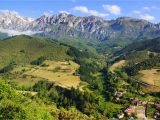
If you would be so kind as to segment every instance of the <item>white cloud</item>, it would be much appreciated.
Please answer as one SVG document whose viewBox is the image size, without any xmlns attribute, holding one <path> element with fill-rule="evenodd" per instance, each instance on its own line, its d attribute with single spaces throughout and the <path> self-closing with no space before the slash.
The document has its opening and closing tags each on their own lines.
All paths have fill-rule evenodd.
<svg viewBox="0 0 160 120">
<path fill-rule="evenodd" d="M 142 12 L 138 10 L 136 10 L 131 11 L 135 14 L 140 14 Z"/>
<path fill-rule="evenodd" d="M 51 16 L 54 14 L 54 11 L 50 10 L 49 11 L 43 12 L 42 15 Z"/>
<path fill-rule="evenodd" d="M 53 15 L 48 12 L 43 12 L 44 13 L 41 15 L 50 16 Z"/>
<path fill-rule="evenodd" d="M 82 12 L 83 13 L 84 13 L 95 16 L 104 17 L 108 16 L 110 14 L 105 13 L 101 13 L 95 10 L 88 9 L 86 6 L 77 6 L 73 8 L 73 10 Z"/>
<path fill-rule="evenodd" d="M 150 21 L 154 20 L 156 18 L 154 16 L 147 14 L 142 14 L 141 13 L 140 18 L 145 20 Z"/>
<path fill-rule="evenodd" d="M 7 10 L 0 10 L 1 13 L 10 13 L 18 15 L 20 14 L 16 11 L 12 10 L 5 9 Z"/>
<path fill-rule="evenodd" d="M 80 11 L 81 12 L 88 13 L 88 8 L 85 6 L 78 6 L 74 7 L 74 10 Z"/>
<path fill-rule="evenodd" d="M 64 10 L 60 11 L 58 12 L 60 13 L 62 13 L 71 14 L 67 11 L 62 11 Z"/>
<path fill-rule="evenodd" d="M 51 10 L 50 11 L 49 9 L 49 13 L 52 14 L 55 12 Z"/>
<path fill-rule="evenodd" d="M 146 6 L 141 9 L 143 10 L 149 10 L 156 9 L 160 9 L 160 7 L 154 6 Z"/>
<path fill-rule="evenodd" d="M 28 35 L 33 35 L 37 33 L 41 33 L 43 31 L 37 31 L 39 32 L 33 31 L 19 31 L 6 29 L 0 29 L 0 32 L 5 33 L 9 34 L 8 35 L 8 36 L 21 35 L 23 34 Z"/>
<path fill-rule="evenodd" d="M 121 8 L 119 6 L 115 5 L 109 5 L 105 4 L 101 6 L 103 7 L 103 8 L 112 14 L 116 15 L 120 15 L 121 13 Z"/>
<path fill-rule="evenodd" d="M 147 7 L 143 7 L 143 9 L 141 10 L 134 10 L 132 11 L 133 15 L 134 16 L 138 18 L 143 19 L 148 21 L 152 21 L 155 20 L 155 17 L 152 15 L 145 13 L 144 9 L 145 10 L 149 10 L 151 9 Z"/>
<path fill-rule="evenodd" d="M 152 8 L 148 7 L 143 7 L 143 10 L 150 10 Z"/>
</svg>

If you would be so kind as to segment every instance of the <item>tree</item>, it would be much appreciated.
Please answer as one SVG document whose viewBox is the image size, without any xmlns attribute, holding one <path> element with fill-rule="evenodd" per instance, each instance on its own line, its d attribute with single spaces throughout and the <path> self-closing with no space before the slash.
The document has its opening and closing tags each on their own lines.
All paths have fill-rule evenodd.
<svg viewBox="0 0 160 120">
<path fill-rule="evenodd" d="M 0 109 L 0 119 L 5 119 L 3 120 L 10 119 L 26 119 L 26 114 L 24 109 L 23 111 L 23 108 L 18 104 L 8 101 L 6 101 L 6 103 L 1 106 Z"/>
</svg>

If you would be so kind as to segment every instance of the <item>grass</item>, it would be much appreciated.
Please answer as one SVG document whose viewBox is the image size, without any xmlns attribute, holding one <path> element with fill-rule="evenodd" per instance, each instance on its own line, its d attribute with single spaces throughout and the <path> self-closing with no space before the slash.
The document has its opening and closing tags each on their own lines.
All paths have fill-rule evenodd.
<svg viewBox="0 0 160 120">
<path fill-rule="evenodd" d="M 27 91 L 17 90 L 18 93 L 25 94 L 31 94 L 33 96 L 37 95 L 37 92 L 29 91 Z"/>
<path fill-rule="evenodd" d="M 65 53 L 68 51 L 69 47 L 62 45 L 50 43 L 40 38 L 27 36 L 23 35 L 19 35 L 21 36 L 17 36 L 5 39 L 0 41 L 0 68 L 1 68 L 7 65 L 12 61 L 13 61 L 19 65 L 19 64 L 23 64 L 24 65 L 28 64 L 34 60 L 36 60 L 41 57 L 47 57 L 47 59 L 56 60 L 60 60 L 62 61 L 66 59 L 70 59 L 72 57 L 70 57 Z"/>
<path fill-rule="evenodd" d="M 110 67 L 110 71 L 113 72 L 117 69 L 122 68 L 124 65 L 125 67 L 126 61 L 124 60 L 120 60 L 122 61 L 119 61 L 115 63 Z"/>
<path fill-rule="evenodd" d="M 40 80 L 47 80 L 53 82 L 58 85 L 67 88 L 72 88 L 70 87 L 78 88 L 82 89 L 83 87 L 81 86 L 84 86 L 79 83 L 81 83 L 80 76 L 78 76 L 74 75 L 74 74 L 79 67 L 80 66 L 72 61 L 61 61 L 63 62 L 57 61 L 53 61 L 47 60 L 42 64 L 47 64 L 47 66 L 46 67 L 38 66 L 34 66 L 34 67 L 30 65 L 24 67 L 20 66 L 12 71 L 13 74 L 18 73 L 22 74 L 21 75 L 21 76 L 25 76 L 27 77 L 21 77 L 19 76 L 16 80 L 19 84 L 23 85 L 27 85 L 27 84 L 31 85 L 34 84 Z M 23 69 L 23 73 L 22 71 Z"/>
<path fill-rule="evenodd" d="M 160 73 L 159 69 L 151 69 L 149 70 L 141 70 L 139 73 L 141 74 L 140 79 L 142 81 L 149 84 L 157 86 L 160 86 Z"/>
<path fill-rule="evenodd" d="M 114 102 L 106 102 L 106 107 L 105 111 L 107 111 L 107 113 L 111 114 L 112 113 L 116 114 L 120 113 L 120 112 L 123 107 L 122 105 L 113 103 Z"/>
<path fill-rule="evenodd" d="M 160 87 L 150 86 L 152 87 L 143 87 L 143 92 L 148 93 L 159 93 L 160 91 Z"/>
<path fill-rule="evenodd" d="M 38 77 L 36 77 L 28 75 L 20 75 L 18 76 L 14 79 L 11 81 L 14 82 L 18 83 L 18 86 L 22 88 L 30 88 L 31 87 L 36 83 L 41 80 L 46 80 L 46 79 Z"/>
</svg>

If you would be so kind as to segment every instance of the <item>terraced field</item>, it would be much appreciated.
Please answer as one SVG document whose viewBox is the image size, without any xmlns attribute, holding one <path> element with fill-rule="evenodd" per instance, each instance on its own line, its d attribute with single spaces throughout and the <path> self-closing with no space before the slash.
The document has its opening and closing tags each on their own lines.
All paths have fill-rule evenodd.
<svg viewBox="0 0 160 120">
<path fill-rule="evenodd" d="M 44 62 L 43 65 L 39 66 L 34 66 L 34 67 L 30 65 L 23 67 L 22 66 L 14 69 L 12 72 L 15 73 L 20 73 L 21 75 L 21 77 L 16 78 L 16 81 L 21 84 L 33 84 L 39 81 L 40 80 L 47 80 L 55 83 L 56 84 L 66 88 L 75 87 L 75 88 L 82 87 L 80 83 L 82 82 L 79 75 L 76 75 L 76 69 L 77 71 L 79 67 L 80 66 L 72 61 L 62 61 L 64 62 L 56 61 L 50 61 L 48 60 Z"/>
</svg>

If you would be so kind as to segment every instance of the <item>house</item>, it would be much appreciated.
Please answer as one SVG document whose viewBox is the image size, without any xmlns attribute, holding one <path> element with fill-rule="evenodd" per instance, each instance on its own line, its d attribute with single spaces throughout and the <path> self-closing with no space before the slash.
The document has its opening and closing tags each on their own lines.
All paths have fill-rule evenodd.
<svg viewBox="0 0 160 120">
<path fill-rule="evenodd" d="M 114 95 L 118 97 L 122 97 L 126 92 L 127 91 L 115 91 Z"/>
<path fill-rule="evenodd" d="M 140 103 L 141 105 L 145 105 L 149 102 L 147 101 L 141 100 Z"/>
<path fill-rule="evenodd" d="M 155 104 L 156 109 L 159 110 L 160 110 L 160 104 Z"/>
<path fill-rule="evenodd" d="M 128 106 L 130 107 L 126 108 L 124 112 L 128 115 L 130 116 L 131 115 L 135 113 L 135 111 L 136 107 L 134 106 Z"/>
<path fill-rule="evenodd" d="M 136 98 L 132 98 L 130 99 L 132 104 L 137 105 L 145 105 L 149 102 L 148 101 L 142 100 L 140 100 Z"/>
<path fill-rule="evenodd" d="M 130 100 L 133 105 L 137 105 L 139 100 L 136 98 L 131 98 Z"/>
<path fill-rule="evenodd" d="M 124 113 L 121 113 L 117 115 L 118 119 L 122 119 L 124 117 Z"/>
<path fill-rule="evenodd" d="M 148 101 L 148 104 L 154 105 L 154 102 L 150 101 Z"/>
<path fill-rule="evenodd" d="M 160 120 L 160 112 L 156 112 L 156 115 L 155 113 L 154 117 L 156 120 Z"/>
</svg>

